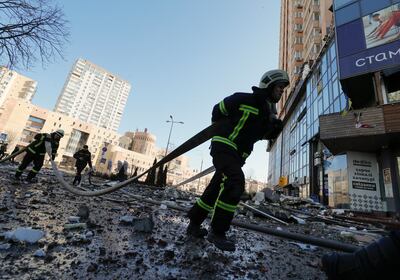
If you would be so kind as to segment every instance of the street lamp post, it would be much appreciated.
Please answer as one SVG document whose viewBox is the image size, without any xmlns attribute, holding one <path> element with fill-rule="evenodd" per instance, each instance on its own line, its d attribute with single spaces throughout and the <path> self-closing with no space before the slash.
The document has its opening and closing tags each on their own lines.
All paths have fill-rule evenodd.
<svg viewBox="0 0 400 280">
<path fill-rule="evenodd" d="M 167 154 L 170 141 L 171 134 L 172 132 L 173 126 L 175 123 L 184 124 L 184 122 L 180 121 L 174 121 L 173 117 L 174 116 L 170 115 L 170 120 L 165 121 L 168 123 L 171 123 L 168 139 L 165 153 L 165 157 Z"/>
</svg>

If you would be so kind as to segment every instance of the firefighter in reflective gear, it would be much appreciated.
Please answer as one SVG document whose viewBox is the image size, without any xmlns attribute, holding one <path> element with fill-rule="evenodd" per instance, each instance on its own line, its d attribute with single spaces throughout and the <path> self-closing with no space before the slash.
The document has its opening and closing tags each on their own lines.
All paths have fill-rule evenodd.
<svg viewBox="0 0 400 280">
<path fill-rule="evenodd" d="M 76 175 L 73 182 L 73 185 L 77 185 L 80 183 L 81 179 L 81 173 L 86 166 L 89 165 L 89 166 L 92 171 L 92 167 L 91 154 L 89 150 L 87 145 L 84 145 L 82 149 L 76 152 L 73 156 L 76 160 L 76 161 L 75 165 L 77 169 L 76 171 Z"/>
<path fill-rule="evenodd" d="M 290 83 L 287 73 L 281 70 L 274 70 L 266 72 L 261 80 L 259 87 L 252 87 L 254 93 L 236 93 L 227 97 L 214 107 L 212 113 L 212 123 L 227 119 L 224 125 L 220 125 L 212 138 L 210 154 L 213 158 L 213 164 L 216 170 L 212 179 L 200 198 L 196 202 L 187 214 L 190 220 L 186 233 L 191 236 L 202 238 L 208 234 L 207 240 L 213 243 L 217 248 L 227 251 L 235 251 L 235 246 L 234 242 L 226 238 L 226 233 L 229 229 L 236 208 L 245 187 L 245 178 L 241 168 L 252 151 L 254 143 L 263 139 L 272 139 L 278 136 L 282 129 L 282 122 L 277 118 L 275 105 L 280 99 L 285 87 Z M 201 225 L 209 213 L 212 213 L 211 224 L 211 229 L 209 233 Z"/>
<path fill-rule="evenodd" d="M 34 165 L 28 175 L 26 179 L 30 183 L 40 170 L 43 165 L 44 160 L 46 152 L 45 142 L 50 142 L 52 149 L 52 159 L 54 159 L 56 155 L 59 144 L 60 139 L 64 136 L 64 130 L 60 129 L 49 134 L 47 133 L 40 133 L 34 136 L 34 140 L 30 145 L 21 163 L 17 169 L 15 177 L 19 181 L 24 170 L 32 161 Z"/>
</svg>

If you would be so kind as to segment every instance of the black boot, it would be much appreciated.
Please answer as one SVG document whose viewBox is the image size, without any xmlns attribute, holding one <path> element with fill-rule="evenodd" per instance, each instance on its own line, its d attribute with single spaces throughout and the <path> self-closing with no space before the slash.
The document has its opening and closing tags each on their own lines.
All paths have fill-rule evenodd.
<svg viewBox="0 0 400 280">
<path fill-rule="evenodd" d="M 360 249 L 353 253 L 335 253 L 322 256 L 322 269 L 327 275 L 329 280 L 338 279 L 364 280 L 367 279 L 394 279 L 392 278 L 386 278 L 392 275 L 398 275 L 400 268 L 400 242 L 399 244 L 400 231 L 396 232 L 392 232 L 390 236 L 384 237 L 376 241 L 365 247 Z"/>
<path fill-rule="evenodd" d="M 208 234 L 207 239 L 208 241 L 212 243 L 218 248 L 223 251 L 235 251 L 235 245 L 234 241 L 227 239 L 225 233 L 217 233 L 213 231 L 212 231 Z"/>
<path fill-rule="evenodd" d="M 190 236 L 197 238 L 204 238 L 208 233 L 208 231 L 206 229 L 201 227 L 201 225 L 196 224 L 192 222 L 190 222 L 187 228 L 186 233 L 189 237 Z"/>
</svg>

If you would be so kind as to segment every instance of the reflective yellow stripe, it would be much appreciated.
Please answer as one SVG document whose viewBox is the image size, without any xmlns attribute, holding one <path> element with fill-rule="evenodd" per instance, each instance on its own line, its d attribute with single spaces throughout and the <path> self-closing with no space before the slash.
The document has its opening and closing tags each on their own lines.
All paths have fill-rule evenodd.
<svg viewBox="0 0 400 280">
<path fill-rule="evenodd" d="M 259 113 L 259 109 L 256 108 L 251 106 L 242 104 L 241 106 L 240 104 L 239 110 L 246 111 L 247 111 L 256 115 L 260 114 Z"/>
<path fill-rule="evenodd" d="M 224 101 L 221 101 L 219 104 L 219 108 L 222 114 L 226 116 L 228 116 L 228 113 L 225 106 Z"/>
<path fill-rule="evenodd" d="M 45 137 L 45 135 L 42 135 L 38 143 L 38 144 L 35 145 L 35 147 L 37 147 L 41 145 L 42 144 Z"/>
<path fill-rule="evenodd" d="M 31 153 L 36 154 L 36 150 L 35 152 L 30 146 L 28 149 Z"/>
<path fill-rule="evenodd" d="M 249 115 L 249 113 L 248 111 L 244 111 L 242 116 L 238 123 L 234 129 L 234 130 L 228 138 L 232 141 L 238 136 L 239 132 L 243 127 Z"/>
<path fill-rule="evenodd" d="M 232 147 L 236 150 L 237 150 L 237 145 L 233 142 L 226 138 L 219 136 L 214 136 L 212 139 L 213 142 L 221 142 L 226 144 Z"/>
<path fill-rule="evenodd" d="M 236 209 L 236 206 L 233 206 L 225 203 L 219 200 L 218 200 L 216 205 L 222 209 L 226 211 L 234 213 Z"/>
<path fill-rule="evenodd" d="M 39 171 L 40 170 L 36 170 L 33 168 L 30 170 L 35 173 L 38 173 Z"/>
<path fill-rule="evenodd" d="M 218 201 L 220 196 L 224 189 L 224 185 L 226 180 L 227 180 L 227 176 L 223 174 L 222 173 L 223 179 L 222 177 L 222 181 L 220 185 L 220 190 L 216 201 Z M 215 211 L 215 207 L 217 206 L 217 203 L 215 203 L 214 208 L 213 214 L 212 215 L 211 220 L 213 220 Z"/>
<path fill-rule="evenodd" d="M 212 211 L 213 209 L 213 208 L 205 203 L 199 198 L 197 201 L 197 204 L 202 208 L 208 212 Z"/>
</svg>

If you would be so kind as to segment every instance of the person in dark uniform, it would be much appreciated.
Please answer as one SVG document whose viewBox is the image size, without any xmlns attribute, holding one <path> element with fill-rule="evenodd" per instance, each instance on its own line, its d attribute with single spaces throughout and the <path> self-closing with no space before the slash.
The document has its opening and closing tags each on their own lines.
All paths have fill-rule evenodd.
<svg viewBox="0 0 400 280">
<path fill-rule="evenodd" d="M 6 152 L 8 143 L 6 142 L 2 143 L 0 145 L 0 160 L 7 154 L 5 154 Z"/>
<path fill-rule="evenodd" d="M 81 173 L 88 164 L 90 168 L 92 171 L 92 167 L 91 154 L 89 150 L 87 145 L 84 145 L 82 149 L 76 152 L 73 156 L 76 160 L 75 167 L 76 165 L 76 175 L 73 182 L 73 185 L 79 185 L 79 184 L 81 180 Z"/>
<path fill-rule="evenodd" d="M 15 147 L 11 154 L 12 155 L 18 152 L 20 149 L 18 146 L 15 146 Z M 13 164 L 15 161 L 15 156 L 14 156 L 10 158 L 10 160 Z"/>
<path fill-rule="evenodd" d="M 252 151 L 254 143 L 263 139 L 276 139 L 283 127 L 282 121 L 278 119 L 275 105 L 280 99 L 285 87 L 289 85 L 289 79 L 287 73 L 281 70 L 271 70 L 264 74 L 258 87 L 252 87 L 254 93 L 235 93 L 214 106 L 212 113 L 212 122 L 226 121 L 220 125 L 212 138 L 210 154 L 213 158 L 213 164 L 216 170 L 212 179 L 200 198 L 196 202 L 188 213 L 190 221 L 186 231 L 187 235 L 202 238 L 208 234 L 207 239 L 221 250 L 230 251 L 235 251 L 235 243 L 226 238 L 226 233 L 229 229 L 236 208 L 245 187 L 245 177 L 241 168 Z M 201 225 L 211 211 L 212 215 L 211 222 L 211 229 L 209 233 Z"/>
<path fill-rule="evenodd" d="M 28 174 L 26 179 L 28 182 L 32 182 L 32 179 L 36 177 L 37 174 L 40 170 L 43 165 L 46 152 L 45 142 L 50 142 L 52 150 L 52 158 L 54 161 L 58 148 L 60 139 L 64 136 L 64 131 L 61 129 L 56 130 L 56 131 L 49 134 L 47 133 L 39 133 L 35 135 L 34 140 L 30 145 L 21 163 L 17 169 L 15 175 L 16 180 L 20 180 L 24 169 L 33 161 L 34 166 Z"/>
</svg>

